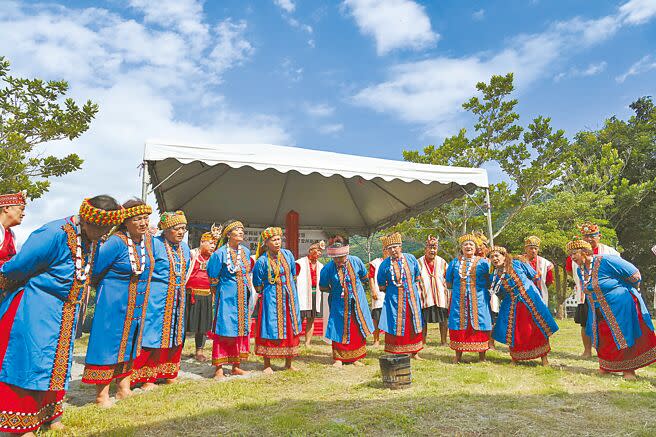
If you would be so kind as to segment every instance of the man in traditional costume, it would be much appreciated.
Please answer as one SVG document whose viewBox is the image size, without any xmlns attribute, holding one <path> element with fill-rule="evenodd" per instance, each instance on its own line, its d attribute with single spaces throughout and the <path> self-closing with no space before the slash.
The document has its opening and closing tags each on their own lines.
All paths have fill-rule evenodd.
<svg viewBox="0 0 656 437">
<path fill-rule="evenodd" d="M 253 272 L 253 282 L 255 289 L 260 295 L 259 312 L 255 329 L 256 354 L 264 358 L 264 374 L 274 373 L 271 364 L 271 358 L 285 358 L 285 368 L 289 370 L 296 370 L 292 365 L 293 358 L 298 355 L 299 351 L 301 324 L 298 296 L 295 283 L 296 269 L 294 257 L 291 251 L 282 248 L 282 229 L 278 227 L 268 227 L 261 233 L 256 254 L 257 259 Z"/>
<path fill-rule="evenodd" d="M 154 239 L 155 268 L 152 277 L 143 332 L 142 348 L 131 378 L 132 385 L 142 383 L 145 390 L 154 388 L 155 382 L 162 379 L 169 383 L 176 383 L 186 333 L 184 320 L 186 296 L 185 284 L 190 261 L 190 248 L 183 240 L 187 230 L 187 218 L 181 210 L 174 212 L 165 212 L 161 215 L 158 226 L 162 234 Z"/>
<path fill-rule="evenodd" d="M 541 298 L 539 290 L 534 282 L 539 275 L 529 264 L 513 258 L 503 246 L 493 246 L 490 252 L 491 261 L 494 267 L 492 286 L 493 293 L 497 294 L 501 299 L 499 315 L 493 330 L 493 335 L 497 341 L 508 345 L 512 362 L 540 358 L 543 366 L 548 366 L 547 356 L 550 351 L 549 337 L 557 331 L 558 327 L 546 304 Z"/>
<path fill-rule="evenodd" d="M 20 225 L 25 215 L 26 198 L 22 192 L 0 195 L 0 267 L 16 254 L 16 246 L 14 233 L 11 228 L 15 226 Z"/>
<path fill-rule="evenodd" d="M 5 263 L 0 270 L 0 290 L 6 293 L 0 304 L 0 433 L 11 433 L 31 435 L 43 424 L 52 429 L 62 429 L 63 425 L 58 420 L 62 413 L 64 396 L 68 386 L 73 355 L 74 339 L 80 303 L 84 298 L 98 240 L 123 220 L 123 210 L 115 200 L 107 195 L 84 200 L 77 215 L 50 222 L 32 233 L 23 246 L 21 252 Z"/>
<path fill-rule="evenodd" d="M 327 254 L 332 259 L 321 272 L 320 283 L 321 290 L 329 293 L 330 316 L 326 331 L 326 337 L 332 341 L 332 346 L 334 365 L 339 367 L 344 363 L 352 363 L 356 365 L 363 365 L 359 360 L 366 356 L 366 338 L 373 330 L 373 323 L 363 285 L 367 278 L 367 271 L 363 262 L 358 257 L 349 255 L 349 245 L 338 241 L 333 243 L 328 247 Z"/>
<path fill-rule="evenodd" d="M 411 354 L 413 358 L 420 359 L 418 353 L 423 347 L 422 335 L 423 323 L 421 308 L 421 272 L 416 258 L 411 254 L 402 252 L 402 235 L 396 232 L 386 236 L 383 240 L 383 246 L 387 249 L 390 256 L 381 263 L 377 277 L 379 288 L 385 292 L 385 299 L 379 327 L 385 334 L 385 352 L 396 354 Z"/>
<path fill-rule="evenodd" d="M 451 349 L 455 351 L 454 363 L 459 363 L 463 352 L 478 352 L 480 361 L 485 361 L 485 354 L 489 347 L 490 333 L 492 329 L 492 320 L 490 312 L 490 267 L 486 258 L 476 255 L 478 247 L 481 243 L 477 236 L 473 234 L 465 234 L 457 240 L 461 246 L 461 255 L 450 262 L 446 272 L 446 278 L 447 286 L 452 290 L 448 324 Z"/>
<path fill-rule="evenodd" d="M 216 368 L 214 378 L 221 379 L 225 377 L 223 369 L 223 364 L 232 364 L 232 375 L 243 375 L 248 373 L 239 367 L 242 361 L 249 358 L 249 307 L 251 283 L 251 267 L 250 250 L 243 244 L 244 238 L 244 226 L 240 221 L 230 220 L 224 224 L 222 238 L 218 248 L 211 257 L 208 266 L 208 274 L 215 297 L 216 314 L 211 329 L 210 335 L 213 341 L 212 363 Z"/>
<path fill-rule="evenodd" d="M 153 209 L 140 199 L 131 199 L 123 204 L 125 217 L 117 232 L 105 241 L 98 251 L 93 271 L 92 284 L 96 284 L 96 297 L 95 310 L 88 345 L 82 382 L 96 385 L 96 403 L 100 406 L 109 408 L 112 404 L 109 395 L 110 384 L 113 380 L 117 381 L 116 399 L 122 399 L 131 396 L 130 379 L 135 359 L 140 355 L 143 329 L 150 290 L 151 277 L 155 266 L 155 259 L 153 253 L 153 237 L 148 233 L 149 217 Z"/>
<path fill-rule="evenodd" d="M 317 317 L 323 317 L 323 303 L 322 294 L 319 288 L 319 279 L 323 265 L 319 260 L 325 248 L 325 241 L 320 241 L 311 245 L 308 251 L 308 255 L 299 259 L 296 261 L 297 281 L 297 287 L 301 314 L 301 318 L 306 320 L 306 326 L 305 345 L 310 346 L 314 330 L 314 322 Z"/>
<path fill-rule="evenodd" d="M 535 236 L 530 236 L 525 239 L 524 246 L 524 257 L 526 261 L 537 273 L 534 282 L 540 293 L 540 295 L 544 303 L 548 306 L 549 302 L 548 286 L 552 284 L 554 280 L 553 272 L 554 270 L 554 265 L 548 260 L 538 255 L 540 249 L 541 241 L 539 237 Z"/>
<path fill-rule="evenodd" d="M 622 372 L 626 379 L 636 379 L 635 370 L 646 366 L 656 361 L 656 336 L 650 314 L 638 289 L 641 281 L 641 274 L 635 266 L 617 255 L 594 254 L 594 248 L 588 241 L 576 239 L 569 242 L 566 246 L 567 253 L 578 266 L 578 276 L 588 303 L 588 320 L 586 331 L 597 351 L 600 373 L 605 374 L 609 372 Z"/>
<path fill-rule="evenodd" d="M 575 322 L 581 325 L 581 336 L 584 349 L 582 357 L 592 357 L 592 339 L 586 334 L 587 322 L 587 318 L 589 311 L 589 306 L 578 274 L 579 266 L 569 255 L 566 260 L 566 272 L 573 277 L 575 287 L 575 297 L 578 305 L 575 314 Z M 591 245 L 594 255 L 610 255 L 621 256 L 615 249 L 600 242 L 602 235 L 597 224 L 589 222 L 585 222 L 578 227 L 583 240 L 588 242 Z"/>
<path fill-rule="evenodd" d="M 207 269 L 210 258 L 215 251 L 217 242 L 214 235 L 209 231 L 201 235 L 199 248 L 191 250 L 191 261 L 187 271 L 186 286 L 185 320 L 186 325 L 185 332 L 194 334 L 195 342 L 195 357 L 197 361 L 204 362 L 207 358 L 203 352 L 206 340 L 206 333 L 212 329 L 213 313 L 212 309 L 213 301 Z"/>
<path fill-rule="evenodd" d="M 444 259 L 437 255 L 439 240 L 436 236 L 429 235 L 426 241 L 424 256 L 420 257 L 418 261 L 420 267 L 423 287 L 422 288 L 422 310 L 424 321 L 423 334 L 423 342 L 426 343 L 428 332 L 428 323 L 438 323 L 440 334 L 440 345 L 445 346 L 447 343 L 448 321 L 448 310 L 450 302 L 450 291 L 447 287 L 445 278 L 447 263 Z"/>
<path fill-rule="evenodd" d="M 372 317 L 374 325 L 374 330 L 373 334 L 374 342 L 374 346 L 379 346 L 380 344 L 379 338 L 380 332 L 379 325 L 383 304 L 385 299 L 385 295 L 384 291 L 381 291 L 377 281 L 377 276 L 380 266 L 385 258 L 388 256 L 387 251 L 383 248 L 382 252 L 383 256 L 370 261 L 369 266 L 369 284 L 371 292 L 371 299 Z"/>
</svg>

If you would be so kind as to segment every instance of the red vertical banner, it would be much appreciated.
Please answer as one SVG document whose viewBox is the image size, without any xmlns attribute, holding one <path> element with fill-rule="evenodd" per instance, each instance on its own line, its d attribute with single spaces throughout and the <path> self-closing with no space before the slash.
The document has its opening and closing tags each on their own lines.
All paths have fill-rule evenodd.
<svg viewBox="0 0 656 437">
<path fill-rule="evenodd" d="M 290 210 L 286 216 L 285 226 L 286 248 L 291 251 L 297 260 L 299 256 L 299 215 L 295 210 Z"/>
</svg>

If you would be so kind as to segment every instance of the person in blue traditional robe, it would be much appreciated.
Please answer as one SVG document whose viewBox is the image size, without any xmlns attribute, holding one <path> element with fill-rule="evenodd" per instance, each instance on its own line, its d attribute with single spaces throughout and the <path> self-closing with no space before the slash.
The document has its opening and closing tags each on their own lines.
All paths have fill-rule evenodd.
<svg viewBox="0 0 656 437">
<path fill-rule="evenodd" d="M 592 244 L 583 240 L 575 239 L 566 244 L 566 250 L 579 267 L 579 276 L 586 301 L 590 302 L 586 327 L 587 335 L 591 337 L 593 346 L 597 349 L 600 373 L 605 374 L 609 372 L 623 372 L 625 379 L 636 379 L 635 371 L 656 361 L 656 337 L 652 320 L 639 290 L 641 275 L 638 269 L 631 263 L 615 255 L 594 255 Z"/>
<path fill-rule="evenodd" d="M 559 329 L 534 282 L 539 275 L 529 264 L 513 258 L 502 246 L 493 246 L 490 251 L 490 257 L 495 269 L 492 284 L 492 290 L 501 300 L 499 312 L 493 331 L 493 336 L 495 340 L 508 345 L 512 361 L 529 360 L 541 357 L 542 366 L 548 366 L 547 356 L 550 351 L 549 337 Z"/>
<path fill-rule="evenodd" d="M 249 248 L 242 244 L 244 237 L 244 226 L 240 221 L 230 220 L 223 227 L 220 247 L 212 255 L 208 263 L 208 274 L 215 297 L 216 312 L 211 333 L 213 344 L 212 363 L 216 368 L 214 378 L 219 379 L 224 378 L 223 364 L 232 364 L 232 375 L 242 375 L 249 373 L 240 368 L 241 361 L 249 358 L 249 307 L 251 283 L 251 261 Z"/>
<path fill-rule="evenodd" d="M 385 298 L 379 323 L 379 329 L 385 333 L 385 351 L 394 354 L 411 354 L 413 358 L 420 359 L 418 353 L 423 347 L 423 318 L 421 308 L 421 291 L 419 287 L 423 287 L 420 268 L 417 260 L 414 255 L 402 252 L 402 236 L 398 233 L 393 233 L 383 238 L 383 246 L 391 255 L 383 261 L 378 269 L 377 280 L 380 291 L 385 293 Z"/>
<path fill-rule="evenodd" d="M 96 404 L 107 408 L 112 405 L 109 395 L 110 381 L 117 380 L 117 400 L 130 396 L 130 376 L 132 372 L 134 361 L 140 353 L 143 329 L 150 287 L 150 279 L 154 270 L 153 237 L 148 233 L 149 217 L 153 209 L 138 198 L 124 202 L 125 218 L 118 231 L 114 234 L 100 247 L 93 271 L 92 283 L 97 284 L 95 310 L 91 328 L 82 380 L 84 383 L 96 385 Z"/>
<path fill-rule="evenodd" d="M 366 337 L 373 332 L 373 321 L 362 281 L 368 281 L 368 272 L 362 260 L 355 256 L 349 255 L 349 245 L 341 242 L 332 242 L 328 248 L 327 255 L 333 259 L 322 268 L 319 283 L 321 291 L 329 293 L 328 302 L 330 309 L 326 337 L 332 341 L 332 346 L 334 365 L 339 367 L 344 363 L 363 364 L 359 361 L 366 356 Z"/>
<path fill-rule="evenodd" d="M 264 372 L 268 374 L 272 373 L 271 358 L 285 358 L 285 368 L 289 370 L 296 370 L 292 364 L 292 360 L 299 352 L 301 325 L 301 318 L 295 278 L 296 273 L 294 256 L 291 251 L 282 248 L 282 229 L 278 227 L 269 227 L 261 233 L 256 255 L 257 259 L 253 271 L 253 284 L 256 291 L 260 294 L 258 315 L 255 328 L 256 332 L 256 354 L 264 358 Z"/>
<path fill-rule="evenodd" d="M 489 347 L 490 333 L 492 329 L 492 320 L 490 310 L 490 273 L 489 262 L 485 258 L 476 255 L 477 248 L 483 243 L 473 234 L 465 234 L 458 239 L 461 246 L 461 256 L 452 260 L 447 268 L 446 275 L 447 286 L 452 289 L 448 326 L 449 330 L 450 346 L 455 352 L 454 363 L 460 362 L 463 352 L 478 352 L 480 361 L 485 361 L 485 354 Z"/>
<path fill-rule="evenodd" d="M 119 204 L 110 196 L 96 196 L 83 202 L 79 215 L 50 222 L 32 233 L 16 256 L 4 264 L 0 270 L 0 291 L 7 292 L 0 304 L 0 433 L 30 434 L 42 425 L 47 425 L 52 429 L 60 429 L 64 426 L 58 420 L 62 413 L 64 396 L 68 386 L 73 355 L 74 339 L 81 303 L 88 292 L 89 273 L 93 263 L 98 240 L 114 226 L 122 221 L 123 212 Z"/>
<path fill-rule="evenodd" d="M 135 362 L 134 371 L 131 377 L 131 385 L 143 384 L 142 389 L 153 389 L 157 380 L 164 379 L 168 383 L 175 383 L 179 371 L 181 356 L 186 334 L 184 317 L 185 313 L 186 293 L 185 283 L 190 262 L 190 248 L 183 240 L 187 230 L 187 219 L 182 211 L 162 213 L 158 226 L 162 233 L 153 239 L 155 264 L 152 276 L 143 331 L 142 348 L 139 356 Z"/>
</svg>

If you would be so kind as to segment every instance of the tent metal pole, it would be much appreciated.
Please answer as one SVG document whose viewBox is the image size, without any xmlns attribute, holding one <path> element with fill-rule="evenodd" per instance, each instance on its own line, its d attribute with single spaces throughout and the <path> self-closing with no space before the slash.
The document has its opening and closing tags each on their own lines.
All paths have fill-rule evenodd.
<svg viewBox="0 0 656 437">
<path fill-rule="evenodd" d="M 494 245 L 493 236 L 491 205 L 490 197 L 489 188 L 486 188 L 486 194 L 485 198 L 486 206 L 486 211 L 488 230 L 488 235 L 489 243 L 490 247 Z"/>
<path fill-rule="evenodd" d="M 148 174 L 148 163 L 147 161 L 143 161 L 142 168 L 142 192 L 141 199 L 145 202 L 147 202 L 146 198 L 148 194 L 149 175 Z"/>
</svg>

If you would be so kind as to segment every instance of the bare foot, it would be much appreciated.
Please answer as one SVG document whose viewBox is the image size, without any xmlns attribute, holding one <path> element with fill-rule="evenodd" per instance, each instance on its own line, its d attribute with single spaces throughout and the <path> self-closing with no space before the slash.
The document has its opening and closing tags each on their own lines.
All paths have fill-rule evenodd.
<svg viewBox="0 0 656 437">
<path fill-rule="evenodd" d="M 425 360 L 421 357 L 420 357 L 418 353 L 416 353 L 412 355 L 412 358 L 416 360 Z"/>
<path fill-rule="evenodd" d="M 110 398 L 96 398 L 96 405 L 102 408 L 111 408 L 114 404 L 111 400 Z"/>
<path fill-rule="evenodd" d="M 168 379 L 165 380 L 165 384 L 169 385 L 172 384 L 177 384 L 179 382 L 177 378 L 176 376 L 176 378 Z"/>
<path fill-rule="evenodd" d="M 242 369 L 238 367 L 233 367 L 231 373 L 233 375 L 246 375 L 250 373 L 251 372 Z"/>
<path fill-rule="evenodd" d="M 53 431 L 62 431 L 67 427 L 60 421 L 56 421 L 47 425 L 47 429 Z"/>
<path fill-rule="evenodd" d="M 213 378 L 217 380 L 224 379 L 225 377 L 225 375 L 222 367 L 215 369 L 215 373 Z"/>
<path fill-rule="evenodd" d="M 22 437 L 36 437 L 36 433 L 35 435 L 33 432 L 30 432 L 22 434 Z"/>
<path fill-rule="evenodd" d="M 601 376 L 605 376 L 609 374 L 609 373 L 611 373 L 606 370 L 602 369 L 598 369 L 598 374 Z"/>
<path fill-rule="evenodd" d="M 343 363 L 341 361 L 337 360 L 335 360 L 332 366 L 337 367 L 342 367 Z"/>
<path fill-rule="evenodd" d="M 292 365 L 288 365 L 290 366 L 286 366 L 285 369 L 289 371 L 298 371 L 298 368 L 297 368 Z"/>
<path fill-rule="evenodd" d="M 636 380 L 637 378 L 637 374 L 636 376 L 635 371 L 628 371 L 623 373 L 623 376 L 625 380 Z"/>
<path fill-rule="evenodd" d="M 132 392 L 131 390 L 118 390 L 116 393 L 116 399 L 118 400 L 122 400 L 131 397 L 133 393 Z"/>
<path fill-rule="evenodd" d="M 151 382 L 146 382 L 148 383 L 144 383 L 141 387 L 141 389 L 145 391 L 149 391 L 154 389 L 158 387 L 157 386 L 156 384 Z"/>
<path fill-rule="evenodd" d="M 271 367 L 267 367 L 263 370 L 263 374 L 270 375 L 274 373 L 273 369 Z"/>
<path fill-rule="evenodd" d="M 517 361 L 511 358 L 511 360 L 510 364 L 514 366 L 517 365 Z"/>
<path fill-rule="evenodd" d="M 442 347 L 443 347 L 447 346 L 447 342 L 442 342 L 438 345 Z"/>
<path fill-rule="evenodd" d="M 379 341 L 375 341 L 373 344 L 373 346 L 378 347 L 380 346 L 380 342 Z"/>
<path fill-rule="evenodd" d="M 358 360 L 358 361 L 353 362 L 353 365 L 356 366 L 360 367 L 365 366 L 365 362 L 364 364 L 363 362 Z"/>
<path fill-rule="evenodd" d="M 485 362 L 486 360 L 486 353 L 484 352 L 479 352 L 479 362 Z"/>
<path fill-rule="evenodd" d="M 208 359 L 206 355 L 201 351 L 202 352 L 197 352 L 195 355 L 195 359 L 200 362 L 206 362 Z"/>
<path fill-rule="evenodd" d="M 547 356 L 543 356 L 542 358 L 541 356 L 541 362 L 542 366 L 546 367 L 549 366 L 549 362 Z"/>
<path fill-rule="evenodd" d="M 460 360 L 458 357 L 454 357 L 453 360 L 453 364 L 459 364 Z"/>
<path fill-rule="evenodd" d="M 591 358 L 592 356 L 592 355 L 591 351 L 584 351 L 580 356 L 583 358 Z"/>
</svg>

